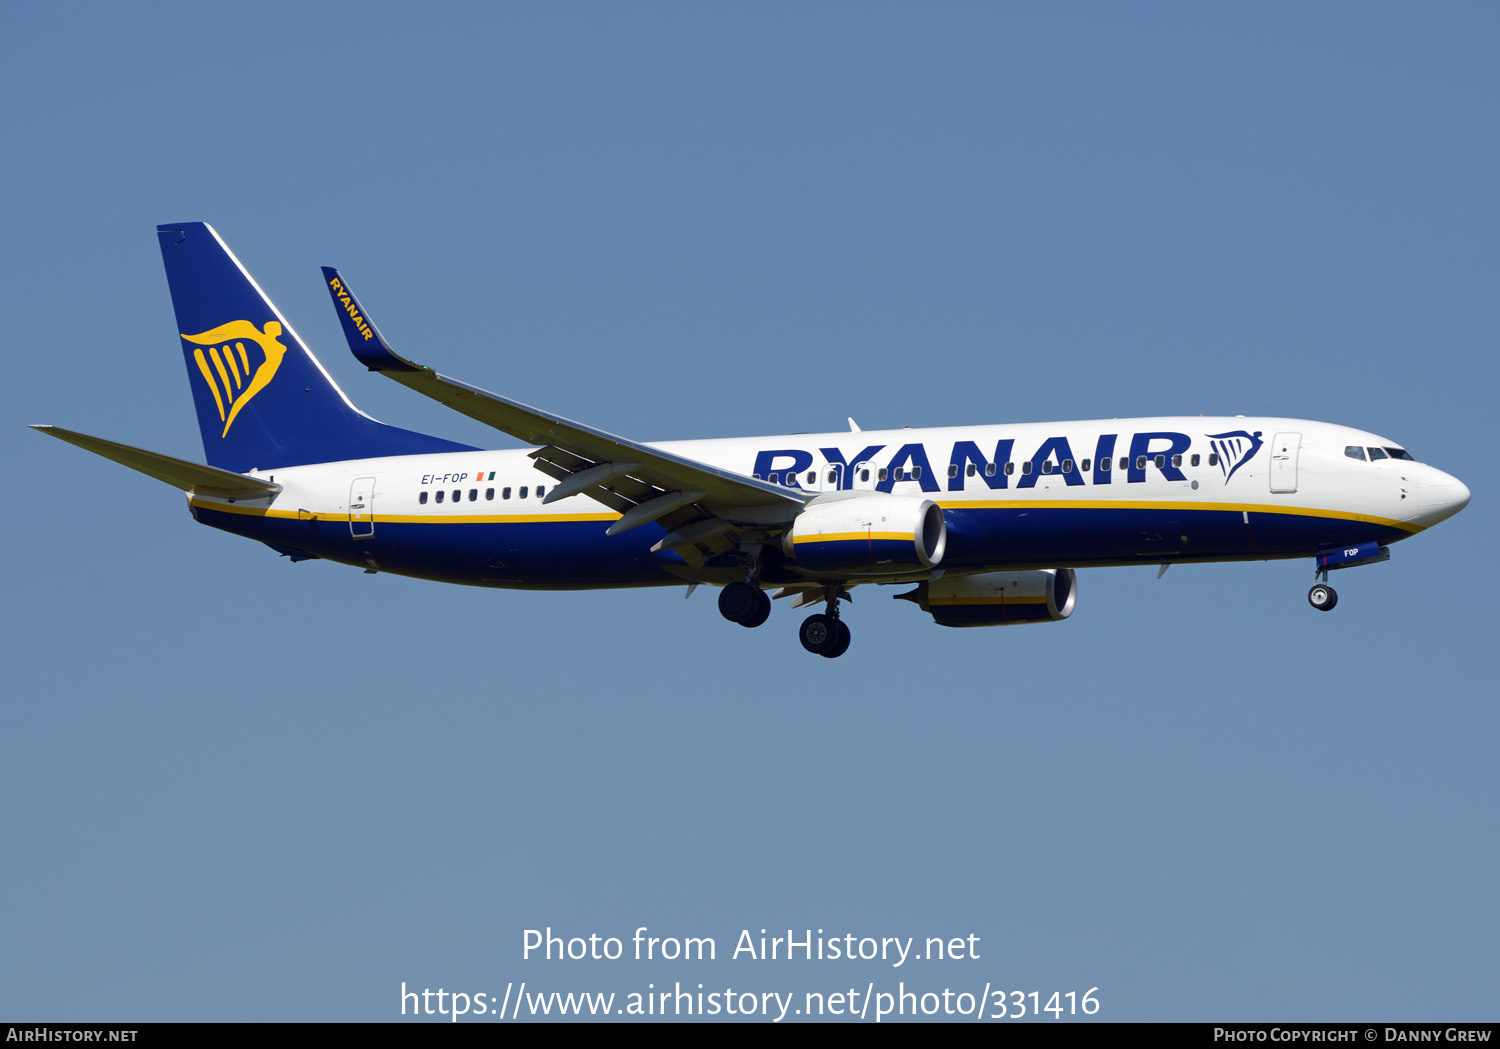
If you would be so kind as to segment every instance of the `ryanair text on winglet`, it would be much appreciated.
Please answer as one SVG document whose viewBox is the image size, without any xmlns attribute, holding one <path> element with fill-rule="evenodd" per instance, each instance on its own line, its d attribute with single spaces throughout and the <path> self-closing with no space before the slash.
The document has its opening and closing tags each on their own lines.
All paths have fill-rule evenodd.
<svg viewBox="0 0 1500 1049">
<path fill-rule="evenodd" d="M 332 278 L 329 283 L 339 301 L 363 336 L 364 340 L 369 341 L 374 337 L 373 332 L 357 308 L 351 295 L 338 278 Z"/>
</svg>

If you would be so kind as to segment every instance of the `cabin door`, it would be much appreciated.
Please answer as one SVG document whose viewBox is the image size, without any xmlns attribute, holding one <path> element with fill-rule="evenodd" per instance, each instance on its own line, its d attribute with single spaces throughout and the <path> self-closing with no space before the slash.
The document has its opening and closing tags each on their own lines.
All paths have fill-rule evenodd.
<svg viewBox="0 0 1500 1049">
<path fill-rule="evenodd" d="M 351 484 L 348 509 L 351 536 L 355 538 L 366 538 L 373 535 L 373 515 L 374 477 L 357 477 Z"/>
<path fill-rule="evenodd" d="M 1292 432 L 1283 432 L 1275 434 L 1271 445 L 1270 476 L 1270 491 L 1274 493 L 1293 493 L 1297 491 L 1298 483 L 1298 458 L 1300 446 L 1300 433 Z"/>
</svg>

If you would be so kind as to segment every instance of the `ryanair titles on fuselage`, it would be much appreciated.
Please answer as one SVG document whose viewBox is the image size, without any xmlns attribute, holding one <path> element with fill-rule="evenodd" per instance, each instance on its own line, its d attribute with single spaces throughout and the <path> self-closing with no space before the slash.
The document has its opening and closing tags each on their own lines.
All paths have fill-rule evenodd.
<svg viewBox="0 0 1500 1049">
<path fill-rule="evenodd" d="M 946 491 L 960 491 L 981 480 L 990 490 L 1034 488 L 1042 478 L 1071 486 L 1115 484 L 1116 475 L 1123 475 L 1119 483 L 1144 483 L 1151 469 L 1170 481 L 1187 481 L 1182 466 L 1207 464 L 1218 469 L 1226 484 L 1236 471 L 1253 459 L 1264 443 L 1261 430 L 1206 434 L 1208 450 L 1189 463 L 1194 438 L 1182 432 L 1161 430 L 1124 435 L 1108 433 L 1094 438 L 1081 459 L 1067 436 L 1047 436 L 1028 458 L 1016 460 L 1016 437 L 1001 437 L 992 445 L 969 439 L 954 440 L 942 473 L 933 469 L 937 443 L 869 444 L 851 456 L 836 445 L 816 448 L 824 463 L 815 467 L 817 456 L 806 448 L 781 447 L 760 449 L 755 454 L 752 472 L 756 478 L 800 489 L 808 472 L 836 466 L 836 486 L 839 491 L 868 486 L 878 492 L 891 493 L 897 484 L 917 484 L 925 494 Z M 496 477 L 493 471 L 420 474 L 420 486 L 439 486 Z M 858 475 L 865 469 L 873 471 L 868 482 Z"/>
<path fill-rule="evenodd" d="M 1071 486 L 1113 483 L 1121 434 L 1101 434 L 1081 458 L 1066 436 L 1046 437 L 1015 474 L 1006 469 L 1015 459 L 1015 438 L 999 438 L 991 451 L 972 440 L 955 440 L 943 475 L 934 470 L 927 446 L 919 441 L 899 446 L 878 466 L 875 459 L 890 445 L 869 445 L 850 458 L 838 447 L 817 448 L 828 466 L 839 466 L 838 487 L 844 491 L 856 488 L 858 468 L 872 465 L 883 471 L 873 488 L 890 494 L 897 482 L 916 481 L 924 492 L 939 493 L 946 478 L 948 491 L 964 490 L 971 464 L 974 477 L 992 489 L 1033 488 L 1044 476 Z M 1194 442 L 1189 435 L 1172 430 L 1130 434 L 1124 466 L 1124 483 L 1144 483 L 1148 467 L 1154 467 L 1166 480 L 1186 481 L 1180 465 Z M 1263 447 L 1262 432 L 1238 431 L 1207 436 L 1225 482 Z M 813 468 L 814 455 L 805 449 L 779 448 L 758 451 L 752 472 L 759 478 L 781 480 L 796 487 L 797 476 Z"/>
</svg>

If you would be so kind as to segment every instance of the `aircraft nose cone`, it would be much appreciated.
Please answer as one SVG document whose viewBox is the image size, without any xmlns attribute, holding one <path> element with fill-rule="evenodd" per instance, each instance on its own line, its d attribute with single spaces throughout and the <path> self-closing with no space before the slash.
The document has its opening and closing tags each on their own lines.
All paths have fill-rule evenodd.
<svg viewBox="0 0 1500 1049">
<path fill-rule="evenodd" d="M 1471 495 L 1470 489 L 1455 477 L 1434 468 L 1423 465 L 1418 482 L 1418 496 L 1420 512 L 1420 523 L 1426 528 L 1456 514 L 1469 503 Z"/>
</svg>

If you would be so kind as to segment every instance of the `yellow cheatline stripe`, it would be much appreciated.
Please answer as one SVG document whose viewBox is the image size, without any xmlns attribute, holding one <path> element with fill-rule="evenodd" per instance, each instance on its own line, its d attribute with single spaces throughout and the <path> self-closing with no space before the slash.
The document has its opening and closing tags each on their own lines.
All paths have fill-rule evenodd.
<svg viewBox="0 0 1500 1049">
<path fill-rule="evenodd" d="M 383 523 L 434 524 L 521 523 L 590 522 L 612 522 L 621 518 L 620 514 L 607 512 L 594 514 L 585 513 L 575 514 L 514 514 L 444 516 L 430 515 L 376 515 L 376 519 Z"/>
<path fill-rule="evenodd" d="M 899 541 L 914 542 L 914 537 L 911 533 L 869 532 L 847 532 L 845 533 L 833 533 L 799 536 L 794 537 L 793 541 L 794 545 L 812 542 L 870 541 L 876 540 L 887 541 Z"/>
<path fill-rule="evenodd" d="M 590 521 L 611 522 L 620 518 L 619 514 L 606 512 L 595 514 L 547 514 L 473 515 L 389 515 L 376 513 L 360 517 L 377 523 L 430 524 L 529 523 L 541 523 Z M 349 518 L 348 511 L 304 511 L 260 508 L 190 497 L 191 506 L 227 513 L 275 519 L 302 520 L 343 521 Z"/>
<path fill-rule="evenodd" d="M 980 503 L 947 503 L 945 509 L 1076 509 L 1167 509 L 1189 511 L 1217 510 L 1242 511 L 1350 520 L 1378 524 L 1416 533 L 1424 529 L 1411 523 L 1338 511 L 1268 505 L 1223 503 L 1212 504 L 1090 501 L 1068 502 L 987 502 Z M 476 515 L 408 514 L 376 515 L 374 519 L 388 523 L 429 524 L 524 523 L 595 521 L 612 522 L 623 516 L 616 512 L 572 514 L 486 514 Z M 319 511 L 306 515 L 294 510 L 266 509 L 192 498 L 191 505 L 221 512 L 284 519 L 346 519 L 347 511 Z M 851 532 L 794 537 L 794 543 L 880 540 L 915 542 L 910 533 L 879 533 Z M 212 390 L 213 384 L 206 367 L 200 362 Z"/>
<path fill-rule="evenodd" d="M 1422 527 L 1408 522 L 1344 511 L 1283 505 L 1218 502 L 1084 500 L 1069 501 L 1017 499 L 1008 501 L 949 501 L 938 504 L 945 509 L 1005 509 L 1018 510 L 1041 509 L 1146 509 L 1153 510 L 1245 512 L 1340 519 L 1383 525 L 1414 533 L 1422 531 Z"/>
<path fill-rule="evenodd" d="M 201 348 L 195 348 L 193 352 L 194 358 L 215 400 L 221 421 L 224 421 L 225 414 L 223 402 L 206 361 Z"/>
</svg>

